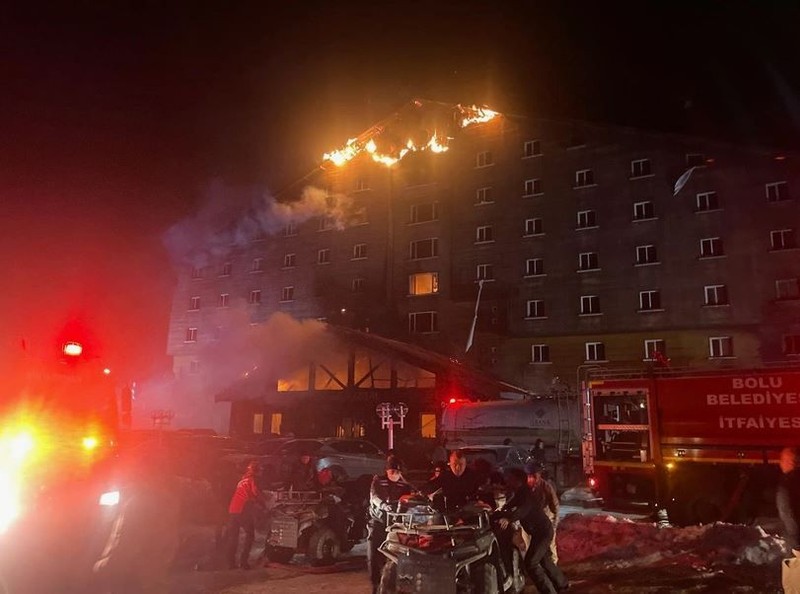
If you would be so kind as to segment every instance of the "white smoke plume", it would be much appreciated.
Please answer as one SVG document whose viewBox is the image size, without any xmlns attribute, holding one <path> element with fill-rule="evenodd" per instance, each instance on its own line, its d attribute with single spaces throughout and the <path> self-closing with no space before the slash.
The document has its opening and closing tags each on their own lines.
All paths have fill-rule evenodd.
<svg viewBox="0 0 800 594">
<path fill-rule="evenodd" d="M 334 228 L 343 229 L 352 223 L 357 214 L 349 197 L 342 194 L 331 194 L 320 188 L 308 186 L 302 190 L 299 199 L 291 201 L 279 201 L 268 192 L 258 188 L 233 188 L 215 180 L 207 189 L 205 203 L 196 214 L 172 226 L 164 235 L 164 242 L 175 264 L 207 265 L 214 259 L 223 257 L 234 249 L 245 245 L 260 236 L 269 236 L 280 232 L 290 223 L 298 225 L 314 217 L 327 217 Z"/>
</svg>

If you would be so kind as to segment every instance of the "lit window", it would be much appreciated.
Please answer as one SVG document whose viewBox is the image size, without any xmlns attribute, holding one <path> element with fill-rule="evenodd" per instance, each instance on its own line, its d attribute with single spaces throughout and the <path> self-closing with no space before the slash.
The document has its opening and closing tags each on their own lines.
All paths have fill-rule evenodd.
<svg viewBox="0 0 800 594">
<path fill-rule="evenodd" d="M 189 310 L 194 311 L 199 310 L 200 308 L 200 297 L 198 296 L 192 296 L 190 299 Z"/>
<path fill-rule="evenodd" d="M 410 210 L 410 224 L 420 223 L 438 220 L 438 203 L 432 203 L 411 205 Z"/>
<path fill-rule="evenodd" d="M 251 265 L 251 272 L 256 273 L 263 272 L 263 258 L 253 258 Z"/>
<path fill-rule="evenodd" d="M 476 167 L 480 168 L 490 166 L 494 164 L 492 152 L 488 151 L 485 151 L 477 153 L 476 158 Z"/>
<path fill-rule="evenodd" d="M 438 332 L 438 314 L 434 311 L 430 311 L 428 312 L 417 312 L 409 314 L 409 332 L 413 334 L 421 334 Z"/>
<path fill-rule="evenodd" d="M 486 280 L 484 281 L 494 280 L 494 271 L 493 264 L 478 264 L 476 268 L 476 280 Z"/>
<path fill-rule="evenodd" d="M 775 230 L 770 232 L 770 245 L 772 250 L 779 250 L 792 249 L 797 247 L 794 229 L 783 229 L 781 230 Z"/>
<path fill-rule="evenodd" d="M 318 250 L 317 257 L 317 264 L 325 264 L 330 263 L 331 259 L 331 250 L 326 248 Z"/>
<path fill-rule="evenodd" d="M 542 318 L 546 317 L 545 308 L 545 302 L 542 300 L 528 300 L 526 306 L 526 318 Z"/>
<path fill-rule="evenodd" d="M 264 430 L 264 413 L 253 413 L 253 427 L 252 432 L 255 434 L 263 434 Z"/>
<path fill-rule="evenodd" d="M 655 218 L 654 206 L 651 201 L 644 201 L 640 202 L 634 203 L 633 207 L 634 213 L 632 218 L 636 221 L 648 220 Z"/>
<path fill-rule="evenodd" d="M 660 291 L 658 290 L 639 291 L 639 311 L 647 311 L 660 310 L 661 306 Z"/>
<path fill-rule="evenodd" d="M 585 342 L 585 361 L 606 361 L 604 343 L 600 342 Z"/>
<path fill-rule="evenodd" d="M 220 274 L 220 276 L 227 277 L 225 276 L 230 276 L 232 272 L 232 263 L 230 262 L 224 262 L 221 267 Z"/>
<path fill-rule="evenodd" d="M 353 278 L 351 285 L 351 289 L 353 293 L 360 293 L 364 292 L 365 284 L 365 278 Z"/>
<path fill-rule="evenodd" d="M 587 252 L 585 253 L 580 253 L 579 256 L 578 268 L 580 271 L 599 270 L 599 258 L 597 252 Z"/>
<path fill-rule="evenodd" d="M 296 253 L 288 253 L 284 255 L 283 264 L 283 268 L 292 268 L 296 266 Z"/>
<path fill-rule="evenodd" d="M 409 295 L 423 295 L 434 294 L 439 292 L 438 272 L 426 272 L 424 273 L 418 273 L 409 275 Z"/>
<path fill-rule="evenodd" d="M 636 247 L 636 264 L 638 265 L 659 263 L 658 262 L 657 250 L 655 245 L 649 244 L 651 245 L 642 245 Z"/>
<path fill-rule="evenodd" d="M 223 293 L 218 296 L 218 304 L 217 302 L 218 307 L 228 307 L 229 305 L 230 295 L 227 293 Z"/>
<path fill-rule="evenodd" d="M 479 226 L 476 230 L 476 243 L 485 243 L 494 241 L 493 232 L 492 226 Z"/>
<path fill-rule="evenodd" d="M 430 239 L 419 240 L 410 242 L 410 259 L 414 260 L 434 257 L 438 256 L 438 238 L 428 238 Z"/>
<path fill-rule="evenodd" d="M 282 413 L 272 413 L 270 418 L 271 432 L 274 435 L 280 435 L 282 427 Z"/>
<path fill-rule="evenodd" d="M 194 327 L 191 327 L 186 330 L 185 342 L 190 342 L 192 343 L 197 341 L 198 328 Z"/>
<path fill-rule="evenodd" d="M 712 358 L 716 358 L 733 357 L 733 339 L 729 336 L 725 336 L 723 337 L 713 337 L 709 338 L 709 356 Z"/>
<path fill-rule="evenodd" d="M 600 308 L 599 296 L 593 295 L 585 295 L 580 297 L 580 315 L 596 315 L 601 313 Z"/>
<path fill-rule="evenodd" d="M 542 258 L 534 258 L 526 260 L 525 276 L 540 276 L 545 274 L 544 269 L 544 263 Z"/>
<path fill-rule="evenodd" d="M 690 153 L 686 155 L 686 167 L 701 167 L 706 165 L 706 160 L 705 155 L 696 153 Z"/>
<path fill-rule="evenodd" d="M 294 222 L 290 222 L 285 225 L 283 229 L 283 233 L 282 233 L 284 237 L 289 237 L 297 235 L 298 231 L 297 224 Z"/>
<path fill-rule="evenodd" d="M 644 342 L 644 360 L 648 361 L 652 361 L 666 358 L 666 347 L 664 339 L 646 339 Z"/>
<path fill-rule="evenodd" d="M 718 257 L 724 255 L 722 239 L 718 237 L 714 237 L 710 238 L 705 238 L 700 240 L 700 258 L 711 257 Z"/>
<path fill-rule="evenodd" d="M 597 226 L 596 217 L 596 212 L 592 210 L 588 210 L 584 211 L 579 211 L 577 214 L 577 229 L 583 229 L 592 228 Z"/>
<path fill-rule="evenodd" d="M 779 300 L 789 300 L 800 299 L 800 279 L 796 278 L 791 278 L 789 279 L 784 279 L 776 280 L 775 284 L 776 286 L 776 298 Z"/>
<path fill-rule="evenodd" d="M 437 418 L 435 413 L 420 413 L 420 436 L 423 438 L 427 438 L 432 439 L 437 437 Z"/>
<path fill-rule="evenodd" d="M 248 302 L 249 304 L 256 305 L 261 303 L 261 290 L 253 290 L 249 292 Z"/>
<path fill-rule="evenodd" d="M 534 157 L 542 155 L 541 144 L 541 140 L 530 140 L 524 142 L 523 147 L 523 156 L 526 158 L 530 157 Z"/>
<path fill-rule="evenodd" d="M 777 202 L 787 200 L 789 199 L 788 184 L 784 181 L 765 184 L 766 195 L 768 202 Z"/>
<path fill-rule="evenodd" d="M 704 287 L 704 305 L 709 306 L 729 305 L 728 293 L 726 285 L 711 285 Z"/>
<path fill-rule="evenodd" d="M 631 160 L 631 178 L 647 177 L 652 175 L 651 164 L 650 159 Z"/>
<path fill-rule="evenodd" d="M 718 196 L 716 192 L 705 192 L 696 194 L 696 211 L 699 212 L 711 211 L 720 209 Z"/>
<path fill-rule="evenodd" d="M 546 363 L 550 361 L 549 345 L 545 344 L 533 344 L 531 350 L 531 363 Z"/>
<path fill-rule="evenodd" d="M 294 300 L 294 286 L 289 286 L 287 287 L 283 287 L 281 293 L 281 302 L 286 302 Z"/>
<path fill-rule="evenodd" d="M 783 338 L 783 354 L 789 356 L 793 356 L 800 355 L 800 335 L 795 334 L 793 335 L 785 335 Z"/>
<path fill-rule="evenodd" d="M 524 181 L 523 196 L 529 197 L 530 196 L 537 196 L 543 194 L 542 179 L 529 179 Z"/>
<path fill-rule="evenodd" d="M 575 182 L 574 187 L 577 188 L 586 187 L 594 185 L 594 180 L 593 171 L 589 169 L 579 170 L 575 172 Z"/>
<path fill-rule="evenodd" d="M 367 243 L 361 243 L 359 244 L 355 244 L 353 248 L 353 259 L 365 259 L 367 256 Z"/>
<path fill-rule="evenodd" d="M 539 235 L 543 234 L 543 220 L 540 218 L 534 218 L 530 219 L 525 219 L 525 236 Z"/>
<path fill-rule="evenodd" d="M 486 204 L 494 202 L 492 194 L 492 187 L 483 187 L 476 190 L 476 204 Z"/>
</svg>

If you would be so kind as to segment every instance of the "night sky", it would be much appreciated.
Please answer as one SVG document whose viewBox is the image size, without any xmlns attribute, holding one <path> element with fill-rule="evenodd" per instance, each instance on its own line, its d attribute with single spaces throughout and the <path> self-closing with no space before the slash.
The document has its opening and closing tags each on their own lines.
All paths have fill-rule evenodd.
<svg viewBox="0 0 800 594">
<path fill-rule="evenodd" d="M 0 15 L 0 204 L 0 262 L 5 278 L 0 296 L 0 354 L 25 341 L 44 344 L 70 316 L 91 322 L 112 363 L 126 376 L 139 378 L 166 368 L 166 332 L 174 275 L 160 239 L 166 228 L 196 210 L 203 189 L 216 177 L 232 183 L 262 183 L 275 191 L 314 168 L 320 156 L 413 97 L 484 104 L 507 113 L 577 118 L 793 148 L 800 144 L 800 63 L 796 35 L 800 4 L 787 2 L 464 2 L 190 2 L 83 2 L 62 8 L 6 7 Z"/>
</svg>

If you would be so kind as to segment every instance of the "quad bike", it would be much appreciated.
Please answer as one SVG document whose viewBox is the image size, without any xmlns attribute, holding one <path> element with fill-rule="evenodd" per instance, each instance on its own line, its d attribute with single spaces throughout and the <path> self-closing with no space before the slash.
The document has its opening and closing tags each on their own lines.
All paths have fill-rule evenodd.
<svg viewBox="0 0 800 594">
<path fill-rule="evenodd" d="M 348 551 L 357 543 L 365 538 L 364 522 L 356 522 L 357 510 L 352 509 L 337 496 L 316 491 L 288 491 L 270 492 L 269 534 L 264 554 L 268 560 L 287 564 L 297 552 L 304 554 L 313 565 L 324 565 L 334 563 L 342 554 Z"/>
<path fill-rule="evenodd" d="M 387 538 L 378 550 L 387 558 L 383 570 L 379 590 L 383 594 L 435 592 L 439 594 L 490 594 L 522 591 L 525 583 L 520 552 L 514 547 L 511 569 L 502 562 L 498 541 L 491 527 L 490 508 L 481 504 L 470 505 L 455 513 L 443 513 L 431 507 L 429 499 L 417 497 L 402 497 L 396 512 L 387 512 Z"/>
</svg>

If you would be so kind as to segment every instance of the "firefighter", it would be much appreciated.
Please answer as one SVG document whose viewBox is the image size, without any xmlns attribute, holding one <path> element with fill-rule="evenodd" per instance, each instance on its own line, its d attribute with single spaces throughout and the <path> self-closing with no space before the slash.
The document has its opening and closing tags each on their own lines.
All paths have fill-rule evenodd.
<svg viewBox="0 0 800 594">
<path fill-rule="evenodd" d="M 386 458 L 385 475 L 375 475 L 370 488 L 368 540 L 368 551 L 367 555 L 368 567 L 373 588 L 373 592 L 376 592 L 379 585 L 384 558 L 377 549 L 386 538 L 386 512 L 394 510 L 401 496 L 413 493 L 413 488 L 403 477 L 401 471 L 401 461 L 395 456 L 390 456 Z"/>
<path fill-rule="evenodd" d="M 229 504 L 229 519 L 226 537 L 227 541 L 226 551 L 228 564 L 230 569 L 236 569 L 236 559 L 240 530 L 245 530 L 245 539 L 244 546 L 239 557 L 239 567 L 243 569 L 250 569 L 249 558 L 255 535 L 255 517 L 257 512 L 256 507 L 266 508 L 265 498 L 257 485 L 257 479 L 261 472 L 261 465 L 255 461 L 251 461 L 248 465 L 244 474 L 238 483 Z"/>
</svg>

